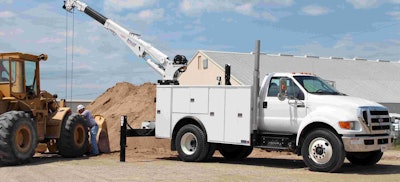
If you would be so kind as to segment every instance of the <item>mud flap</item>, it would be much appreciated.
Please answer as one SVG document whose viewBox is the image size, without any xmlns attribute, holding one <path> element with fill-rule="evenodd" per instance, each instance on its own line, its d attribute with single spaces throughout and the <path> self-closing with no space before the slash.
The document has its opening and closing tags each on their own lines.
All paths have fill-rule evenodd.
<svg viewBox="0 0 400 182">
<path fill-rule="evenodd" d="M 94 115 L 95 120 L 99 127 L 99 128 L 96 140 L 97 140 L 98 148 L 100 153 L 110 153 L 110 147 L 108 134 L 107 125 L 106 121 L 104 117 L 100 115 Z"/>
</svg>

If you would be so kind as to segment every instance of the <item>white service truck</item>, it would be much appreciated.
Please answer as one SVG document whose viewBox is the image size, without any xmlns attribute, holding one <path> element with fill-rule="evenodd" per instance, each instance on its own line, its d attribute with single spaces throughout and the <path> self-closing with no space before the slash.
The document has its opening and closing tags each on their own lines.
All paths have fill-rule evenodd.
<svg viewBox="0 0 400 182">
<path fill-rule="evenodd" d="M 107 29 L 116 35 L 139 57 L 151 56 L 158 64 L 149 59 L 145 60 L 149 65 L 162 75 L 163 79 L 157 87 L 155 133 L 156 137 L 171 139 L 171 149 L 178 151 L 179 158 L 184 161 L 203 161 L 209 159 L 217 149 L 227 159 L 242 159 L 251 154 L 253 148 L 260 148 L 272 151 L 289 151 L 302 156 L 305 163 L 313 171 L 333 172 L 339 169 L 346 158 L 352 163 L 358 165 L 374 165 L 381 159 L 384 151 L 393 146 L 393 138 L 390 134 L 391 123 L 387 108 L 377 103 L 363 99 L 348 96 L 339 92 L 320 78 L 312 74 L 298 73 L 273 73 L 266 75 L 259 87 L 258 66 L 259 62 L 255 61 L 254 81 L 252 86 L 215 85 L 211 86 L 187 86 L 177 85 L 179 75 L 185 70 L 187 62 L 184 56 L 179 56 L 171 62 L 166 55 L 139 38 L 139 35 L 128 31 L 121 26 L 92 9 L 84 3 L 77 0 L 66 0 L 63 7 L 69 11 L 75 8 L 84 12 L 102 24 Z M 259 60 L 259 41 L 256 48 L 255 60 Z"/>
</svg>

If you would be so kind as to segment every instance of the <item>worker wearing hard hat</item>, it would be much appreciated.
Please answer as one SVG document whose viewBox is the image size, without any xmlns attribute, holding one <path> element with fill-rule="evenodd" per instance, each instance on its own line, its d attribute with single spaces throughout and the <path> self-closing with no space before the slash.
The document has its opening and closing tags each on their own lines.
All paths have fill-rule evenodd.
<svg viewBox="0 0 400 182">
<path fill-rule="evenodd" d="M 96 137 L 99 129 L 97 124 L 93 116 L 90 112 L 90 111 L 85 109 L 85 106 L 82 105 L 78 105 L 77 107 L 78 113 L 82 115 L 85 119 L 90 129 L 90 134 L 91 152 L 90 150 L 91 155 L 97 155 L 99 154 L 98 145 L 97 147 Z"/>
</svg>

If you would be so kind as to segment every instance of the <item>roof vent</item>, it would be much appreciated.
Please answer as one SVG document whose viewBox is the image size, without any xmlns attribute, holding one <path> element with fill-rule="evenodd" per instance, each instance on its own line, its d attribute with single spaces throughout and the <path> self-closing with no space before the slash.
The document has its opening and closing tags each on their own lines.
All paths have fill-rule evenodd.
<svg viewBox="0 0 400 182">
<path fill-rule="evenodd" d="M 307 58 L 319 58 L 319 56 L 307 55 L 304 56 Z"/>
<path fill-rule="evenodd" d="M 367 61 L 367 59 L 361 58 L 353 58 L 353 60 L 362 61 Z"/>
<path fill-rule="evenodd" d="M 377 59 L 377 62 L 391 62 L 389 60 L 385 60 Z"/>
<path fill-rule="evenodd" d="M 293 55 L 288 54 L 284 54 L 280 53 L 277 55 L 282 56 L 293 57 Z"/>
<path fill-rule="evenodd" d="M 329 59 L 337 59 L 340 60 L 338 59 L 342 60 L 345 58 L 340 57 L 329 57 Z"/>
</svg>

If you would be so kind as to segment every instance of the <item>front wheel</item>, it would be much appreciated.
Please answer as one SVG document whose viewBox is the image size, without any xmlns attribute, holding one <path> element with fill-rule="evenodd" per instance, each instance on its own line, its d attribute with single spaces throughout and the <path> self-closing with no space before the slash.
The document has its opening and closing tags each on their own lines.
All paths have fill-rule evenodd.
<svg viewBox="0 0 400 182">
<path fill-rule="evenodd" d="M 60 137 L 57 142 L 57 146 L 59 150 L 60 155 L 64 157 L 77 157 L 81 156 L 88 151 L 88 128 L 84 118 L 78 114 L 74 114 L 70 115 L 66 115 L 63 121 L 61 131 Z"/>
<path fill-rule="evenodd" d="M 342 165 L 346 154 L 342 143 L 340 139 L 332 131 L 325 129 L 316 129 L 306 136 L 301 148 L 301 152 L 305 163 L 309 168 L 309 169 L 313 171 L 328 172 L 333 172 L 339 169 Z"/>
<path fill-rule="evenodd" d="M 178 132 L 177 135 L 175 142 L 176 150 L 177 148 L 179 158 L 185 162 L 202 161 L 206 159 L 208 154 L 209 154 L 209 144 L 207 141 L 205 132 L 201 130 L 198 126 L 191 124 L 183 126 Z"/>
<path fill-rule="evenodd" d="M 383 154 L 383 152 L 379 151 L 374 151 L 370 152 L 356 152 L 348 153 L 346 157 L 352 164 L 357 165 L 363 166 L 374 165 L 380 160 Z"/>
<path fill-rule="evenodd" d="M 35 152 L 35 149 L 37 145 L 37 139 L 36 124 L 30 114 L 23 111 L 11 111 L 0 115 L 0 153 L 4 156 L 0 159 L 4 164 L 13 165 L 19 164 L 26 163 L 31 159 Z"/>
</svg>

